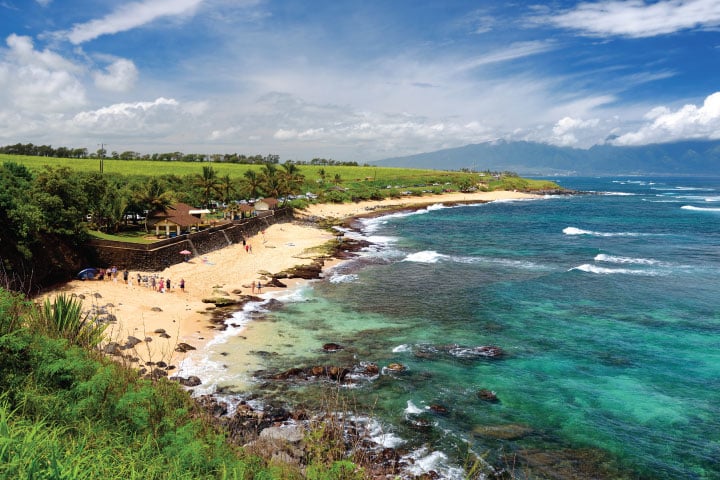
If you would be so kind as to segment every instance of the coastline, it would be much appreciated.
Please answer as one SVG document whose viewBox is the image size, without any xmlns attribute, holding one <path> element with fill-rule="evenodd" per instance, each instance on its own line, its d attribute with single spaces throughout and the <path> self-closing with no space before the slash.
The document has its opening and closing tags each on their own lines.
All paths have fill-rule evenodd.
<svg viewBox="0 0 720 480">
<path fill-rule="evenodd" d="M 176 367 L 193 351 L 201 352 L 225 326 L 212 321 L 218 310 L 214 305 L 203 300 L 220 297 L 256 296 L 266 300 L 268 293 L 285 289 L 265 285 L 268 276 L 298 266 L 310 264 L 325 256 L 320 248 L 335 238 L 333 234 L 312 224 L 313 219 L 348 222 L 355 218 L 382 215 L 405 209 L 416 209 L 438 204 L 468 204 L 502 200 L 518 200 L 540 198 L 540 196 L 521 192 L 499 191 L 471 193 L 450 193 L 428 196 L 410 196 L 401 198 L 341 204 L 314 204 L 296 212 L 296 221 L 274 225 L 247 240 L 251 253 L 241 244 L 235 244 L 169 267 L 160 272 L 144 272 L 128 268 L 131 281 L 125 284 L 120 271 L 116 280 L 74 280 L 44 295 L 41 299 L 64 293 L 82 298 L 86 310 L 112 315 L 117 319 L 106 328 L 106 340 L 127 347 L 129 337 L 135 337 L 128 349 L 117 353 L 122 361 L 138 367 L 149 366 L 162 362 L 168 365 L 170 376 L 177 374 Z M 162 293 L 137 283 L 137 274 L 172 280 L 170 291 Z M 245 326 L 240 330 L 243 336 L 257 336 L 262 330 Z M 305 279 L 282 279 L 288 288 L 292 288 Z M 263 285 L 262 292 L 258 294 L 249 285 L 260 281 Z M 335 259 L 326 261 L 323 272 L 341 261 Z M 262 343 L 264 338 L 247 338 L 251 343 Z M 178 286 L 181 278 L 185 280 L 184 292 Z"/>
</svg>

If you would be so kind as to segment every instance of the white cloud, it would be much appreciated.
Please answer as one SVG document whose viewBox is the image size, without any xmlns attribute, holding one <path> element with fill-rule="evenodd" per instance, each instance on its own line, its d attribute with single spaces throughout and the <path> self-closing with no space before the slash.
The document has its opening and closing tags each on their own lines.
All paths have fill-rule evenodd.
<svg viewBox="0 0 720 480">
<path fill-rule="evenodd" d="M 720 26 L 720 3 L 716 0 L 661 0 L 653 2 L 642 0 L 607 0 L 593 3 L 581 3 L 574 8 L 559 14 L 539 17 L 535 20 L 548 22 L 560 27 L 579 31 L 590 36 L 623 36 L 637 38 L 671 34 L 683 30 L 701 28 L 711 28 Z"/>
<path fill-rule="evenodd" d="M 94 39 L 103 35 L 112 34 L 129 30 L 142 26 L 162 17 L 185 15 L 191 15 L 204 0 L 145 0 L 140 2 L 134 2 L 122 5 L 118 9 L 102 18 L 79 24 L 74 25 L 70 31 L 64 32 L 59 32 L 60 36 L 67 37 L 70 42 L 77 45 Z"/>
<path fill-rule="evenodd" d="M 129 90 L 135 83 L 138 77 L 138 73 L 137 69 L 132 61 L 125 59 L 118 59 L 112 63 L 107 67 L 105 72 L 95 72 L 94 77 L 95 83 L 98 88 L 109 91 L 122 92 Z"/>
<path fill-rule="evenodd" d="M 551 50 L 556 47 L 553 42 L 545 41 L 530 41 L 526 42 L 520 42 L 512 44 L 505 48 L 498 49 L 489 53 L 468 60 L 460 64 L 456 70 L 459 71 L 468 70 L 495 63 L 504 62 L 545 52 Z"/>
<path fill-rule="evenodd" d="M 52 3 L 52 0 L 36 0 L 37 3 L 44 7 L 50 5 L 48 4 Z"/>
<path fill-rule="evenodd" d="M 165 133 L 174 126 L 178 125 L 184 114 L 180 104 L 175 100 L 161 97 L 151 102 L 120 103 L 101 108 L 96 110 L 80 112 L 73 117 L 70 123 L 74 128 L 91 134 L 122 135 L 130 134 L 140 136 L 150 136 Z"/>
<path fill-rule="evenodd" d="M 677 141 L 687 139 L 720 139 L 720 92 L 716 92 L 706 98 L 702 106 L 687 104 L 677 110 L 673 111 L 666 107 L 657 107 L 651 110 L 644 117 L 650 122 L 636 131 L 624 134 L 615 139 L 613 143 L 617 145 L 639 145 Z"/>
<path fill-rule="evenodd" d="M 48 50 L 39 51 L 35 50 L 32 40 L 28 37 L 13 35 L 6 38 L 8 49 L 4 51 L 4 57 L 0 57 L 0 109 L 13 109 L 21 111 L 28 111 L 38 114 L 64 111 L 69 108 L 76 108 L 86 104 L 85 89 L 77 75 L 82 72 L 82 68 Z"/>
<path fill-rule="evenodd" d="M 580 141 L 577 135 L 583 135 L 589 132 L 593 134 L 600 121 L 599 119 L 584 120 L 570 117 L 564 117 L 556 123 L 553 129 L 553 136 L 550 142 L 562 146 L 576 146 Z"/>
</svg>

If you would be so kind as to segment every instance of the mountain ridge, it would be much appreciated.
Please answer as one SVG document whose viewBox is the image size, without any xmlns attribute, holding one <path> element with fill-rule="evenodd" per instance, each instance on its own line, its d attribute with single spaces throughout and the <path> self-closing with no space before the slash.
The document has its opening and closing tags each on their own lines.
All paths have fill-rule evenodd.
<svg viewBox="0 0 720 480">
<path fill-rule="evenodd" d="M 372 162 L 377 165 L 413 168 L 440 168 L 450 170 L 468 169 L 479 170 L 512 171 L 522 175 L 608 175 L 619 174 L 642 175 L 682 175 L 705 174 L 720 175 L 720 141 L 687 141 L 639 146 L 596 145 L 588 149 L 556 146 L 534 142 L 501 140 L 452 148 L 400 157 L 392 157 Z"/>
</svg>

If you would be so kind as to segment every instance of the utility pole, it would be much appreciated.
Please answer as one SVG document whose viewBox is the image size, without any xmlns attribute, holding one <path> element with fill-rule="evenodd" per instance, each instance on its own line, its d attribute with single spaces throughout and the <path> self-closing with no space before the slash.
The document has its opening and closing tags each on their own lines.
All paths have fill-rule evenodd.
<svg viewBox="0 0 720 480">
<path fill-rule="evenodd" d="M 100 145 L 99 143 L 100 149 L 100 173 L 104 173 L 104 160 L 105 152 L 104 145 L 102 142 Z"/>
</svg>

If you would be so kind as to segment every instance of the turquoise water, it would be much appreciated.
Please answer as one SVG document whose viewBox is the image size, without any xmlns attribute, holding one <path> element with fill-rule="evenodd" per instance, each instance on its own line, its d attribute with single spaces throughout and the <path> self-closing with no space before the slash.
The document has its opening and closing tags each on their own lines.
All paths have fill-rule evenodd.
<svg viewBox="0 0 720 480">
<path fill-rule="evenodd" d="M 462 464 L 465 447 L 485 455 L 492 463 L 533 462 L 539 452 L 562 461 L 571 458 L 579 468 L 605 478 L 702 479 L 720 478 L 720 192 L 720 179 L 674 178 L 562 178 L 563 186 L 598 193 L 594 194 L 406 212 L 363 222 L 362 234 L 377 244 L 360 258 L 340 266 L 325 279 L 293 295 L 284 308 L 267 316 L 283 333 L 283 344 L 269 347 L 274 353 L 264 364 L 272 369 L 328 363 L 320 345 L 331 340 L 347 346 L 333 361 L 403 363 L 408 371 L 398 375 L 383 375 L 352 390 L 352 395 L 359 406 L 365 406 L 405 448 L 442 452 L 447 477 L 457 476 L 449 466 Z M 449 343 L 465 346 L 498 345 L 507 353 L 502 359 L 467 358 L 447 352 Z M 420 430 L 412 428 L 412 413 L 425 412 L 432 403 L 447 406 L 448 415 L 426 414 L 434 426 Z M 293 385 L 281 393 L 285 398 L 302 401 L 308 388 Z M 497 392 L 499 403 L 484 402 L 475 395 L 481 388 Z M 556 470 L 542 470 L 547 476 L 559 476 Z"/>
</svg>

